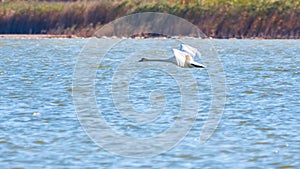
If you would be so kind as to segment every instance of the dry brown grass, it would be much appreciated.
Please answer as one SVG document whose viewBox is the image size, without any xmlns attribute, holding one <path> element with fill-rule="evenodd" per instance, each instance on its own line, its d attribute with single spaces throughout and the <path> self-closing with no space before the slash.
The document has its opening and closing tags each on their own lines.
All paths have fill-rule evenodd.
<svg viewBox="0 0 300 169">
<path fill-rule="evenodd" d="M 70 1 L 66 2 L 56 1 L 29 1 L 8 1 L 0 3 L 0 34 L 50 34 L 74 34 L 80 36 L 91 36 L 96 29 L 109 22 L 126 15 L 139 12 L 163 12 L 176 15 L 186 19 L 199 27 L 206 35 L 217 38 L 249 38 L 253 37 L 270 38 L 300 38 L 300 0 L 288 0 L 284 1 L 278 0 L 207 0 L 166 0 L 162 1 L 154 0 L 139 1 L 135 0 L 123 0 L 119 1 L 113 0 L 101 0 L 96 1 Z"/>
</svg>

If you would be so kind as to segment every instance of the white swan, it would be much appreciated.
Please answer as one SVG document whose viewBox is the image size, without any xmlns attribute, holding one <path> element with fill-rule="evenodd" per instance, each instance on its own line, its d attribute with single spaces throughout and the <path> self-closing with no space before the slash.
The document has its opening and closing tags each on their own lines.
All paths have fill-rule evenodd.
<svg viewBox="0 0 300 169">
<path fill-rule="evenodd" d="M 181 44 L 180 46 L 180 50 L 176 49 L 173 49 L 174 57 L 172 57 L 168 59 L 152 59 L 142 58 L 138 61 L 141 62 L 150 61 L 165 62 L 172 63 L 180 67 L 185 68 L 205 68 L 205 66 L 195 61 L 194 62 L 194 57 L 198 54 L 200 54 L 198 50 L 197 49 L 185 44 Z"/>
</svg>

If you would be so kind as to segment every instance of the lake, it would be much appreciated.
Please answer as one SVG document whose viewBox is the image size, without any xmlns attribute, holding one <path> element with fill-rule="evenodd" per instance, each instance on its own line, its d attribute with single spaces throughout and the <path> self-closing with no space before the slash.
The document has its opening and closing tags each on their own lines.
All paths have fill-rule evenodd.
<svg viewBox="0 0 300 169">
<path fill-rule="evenodd" d="M 184 40 L 168 39 L 0 39 L 0 113 L 0 168 L 300 168 L 300 40 L 206 40 L 188 39 Z M 198 62 L 218 59 L 219 66 L 213 62 L 208 65 L 207 69 L 182 69 L 168 63 L 152 62 L 137 62 L 141 58 L 167 58 L 172 56 L 172 48 L 178 48 L 181 42 L 197 47 L 202 55 Z M 216 76 L 211 71 L 222 68 L 227 83 L 219 89 L 226 91 L 225 104 L 219 122 L 206 142 L 199 140 L 209 115 L 214 98 L 221 99 L 215 96 L 222 92 L 214 90 Z M 165 137 L 159 139 L 155 137 L 161 134 Z"/>
</svg>

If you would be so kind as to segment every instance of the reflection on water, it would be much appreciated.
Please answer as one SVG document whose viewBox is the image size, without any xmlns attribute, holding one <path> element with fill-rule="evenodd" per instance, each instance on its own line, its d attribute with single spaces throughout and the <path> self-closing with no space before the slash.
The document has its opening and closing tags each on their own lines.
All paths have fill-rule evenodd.
<svg viewBox="0 0 300 169">
<path fill-rule="evenodd" d="M 95 144 L 85 133 L 80 125 L 73 106 L 72 93 L 72 75 L 76 59 L 87 39 L 1 39 L 0 64 L 0 121 L 0 156 L 2 168 L 25 167 L 23 168 L 42 167 L 56 168 L 60 166 L 68 167 L 139 168 L 240 168 L 253 167 L 284 168 L 299 168 L 300 137 L 299 133 L 300 107 L 300 89 L 299 85 L 300 73 L 300 41 L 296 40 L 211 40 L 222 59 L 226 78 L 226 104 L 222 120 L 217 130 L 207 143 L 201 144 L 197 141 L 208 113 L 211 102 L 211 91 L 210 80 L 206 71 L 188 70 L 193 73 L 197 83 L 191 85 L 192 90 L 199 90 L 200 108 L 195 123 L 186 138 L 174 148 L 167 152 L 151 158 L 139 159 L 133 159 L 111 154 Z M 172 40 L 127 40 L 125 44 L 121 43 L 110 51 L 105 60 L 97 69 L 95 92 L 98 106 L 103 112 L 105 118 L 112 128 L 133 137 L 151 137 L 168 129 L 176 119 L 182 118 L 178 112 L 180 108 L 180 90 L 172 75 L 155 69 L 150 64 L 146 71 L 138 73 L 131 82 L 117 84 L 121 86 L 128 86 L 130 92 L 129 101 L 133 109 L 142 113 L 151 109 L 151 95 L 156 103 L 166 105 L 157 118 L 144 125 L 137 125 L 121 116 L 114 107 L 110 94 L 113 72 L 123 57 L 130 55 L 134 51 L 144 51 L 141 55 L 169 57 L 171 47 L 163 44 L 173 44 Z M 196 44 L 197 40 L 190 40 L 191 44 Z M 154 90 L 153 96 L 148 93 Z M 167 68 L 172 65 L 164 64 Z M 140 56 L 136 54 L 137 61 Z M 96 54 L 91 51 L 90 55 Z"/>
</svg>

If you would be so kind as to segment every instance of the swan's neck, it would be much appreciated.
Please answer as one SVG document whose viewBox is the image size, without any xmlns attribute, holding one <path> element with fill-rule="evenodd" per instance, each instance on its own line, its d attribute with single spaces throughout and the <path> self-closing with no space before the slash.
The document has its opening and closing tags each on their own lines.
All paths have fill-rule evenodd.
<svg viewBox="0 0 300 169">
<path fill-rule="evenodd" d="M 144 58 L 143 62 L 144 61 L 148 61 L 161 62 L 170 62 L 170 60 L 168 59 L 152 59 Z"/>
</svg>

